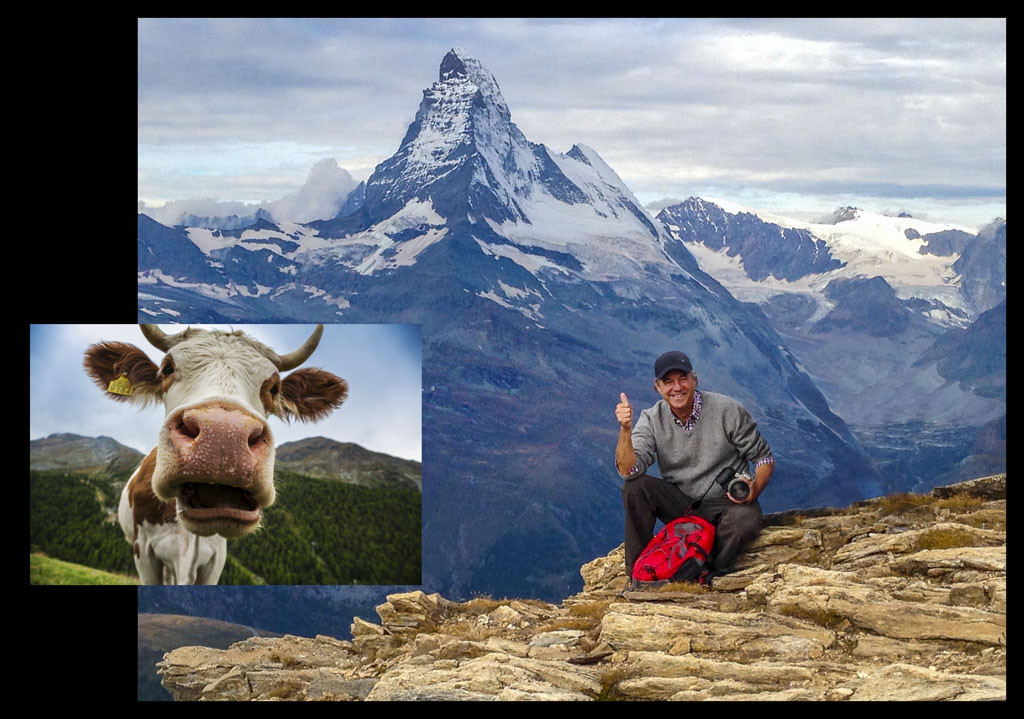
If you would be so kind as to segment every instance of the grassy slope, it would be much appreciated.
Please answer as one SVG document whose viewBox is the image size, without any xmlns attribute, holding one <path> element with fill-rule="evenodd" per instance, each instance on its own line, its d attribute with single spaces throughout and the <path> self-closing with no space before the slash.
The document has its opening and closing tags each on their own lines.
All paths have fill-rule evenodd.
<svg viewBox="0 0 1024 719">
<path fill-rule="evenodd" d="M 134 585 L 139 583 L 137 577 L 103 571 L 48 557 L 41 553 L 32 553 L 30 557 L 30 584 L 37 585 Z"/>
</svg>

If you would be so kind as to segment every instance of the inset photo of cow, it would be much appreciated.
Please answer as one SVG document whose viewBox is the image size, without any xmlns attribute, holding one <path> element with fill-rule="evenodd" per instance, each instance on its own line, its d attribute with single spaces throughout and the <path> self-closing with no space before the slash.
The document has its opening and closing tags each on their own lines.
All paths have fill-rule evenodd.
<svg viewBox="0 0 1024 719">
<path fill-rule="evenodd" d="M 413 585 L 421 583 L 422 427 L 422 336 L 418 325 L 389 324 L 261 325 L 32 325 L 30 329 L 30 583 L 37 584 L 128 584 Z"/>
</svg>

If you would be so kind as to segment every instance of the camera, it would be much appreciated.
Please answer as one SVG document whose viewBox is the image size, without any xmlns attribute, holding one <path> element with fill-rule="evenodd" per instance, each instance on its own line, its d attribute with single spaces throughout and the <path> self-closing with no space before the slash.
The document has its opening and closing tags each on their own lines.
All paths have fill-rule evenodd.
<svg viewBox="0 0 1024 719">
<path fill-rule="evenodd" d="M 734 500 L 741 501 L 747 499 L 751 492 L 751 486 L 752 478 L 746 471 L 738 472 L 730 468 L 725 468 L 716 476 L 716 483 L 720 484 L 729 496 Z"/>
</svg>

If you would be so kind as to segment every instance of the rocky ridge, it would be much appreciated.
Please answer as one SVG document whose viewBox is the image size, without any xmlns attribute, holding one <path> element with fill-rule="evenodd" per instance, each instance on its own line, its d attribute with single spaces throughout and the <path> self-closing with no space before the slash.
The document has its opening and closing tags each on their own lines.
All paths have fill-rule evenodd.
<svg viewBox="0 0 1024 719">
<path fill-rule="evenodd" d="M 665 591 L 627 592 L 621 546 L 583 566 L 584 590 L 557 605 L 535 600 L 475 599 L 460 603 L 419 591 L 391 595 L 376 609 L 380 624 L 354 619 L 351 642 L 329 637 L 252 637 L 223 650 L 192 646 L 171 650 L 157 665 L 164 685 L 177 700 L 589 700 L 601 699 L 744 700 L 1000 700 L 1006 697 L 1006 479 L 1004 474 L 938 488 L 924 495 L 902 494 L 862 501 L 845 508 L 778 513 L 766 516 L 766 527 L 732 573 L 716 580 L 713 588 L 669 584 Z"/>
<path fill-rule="evenodd" d="M 112 438 L 104 436 L 88 437 L 67 433 L 55 433 L 43 438 L 30 441 L 30 469 L 39 470 L 62 470 L 66 472 L 96 473 L 111 474 L 132 470 L 137 466 L 144 456 L 141 452 L 121 444 Z"/>
<path fill-rule="evenodd" d="M 418 462 L 368 450 L 355 443 L 340 442 L 319 436 L 282 444 L 276 448 L 275 461 L 277 467 L 312 477 L 337 480 L 358 485 L 387 488 L 401 488 L 421 490 L 422 482 L 422 465 Z"/>
</svg>

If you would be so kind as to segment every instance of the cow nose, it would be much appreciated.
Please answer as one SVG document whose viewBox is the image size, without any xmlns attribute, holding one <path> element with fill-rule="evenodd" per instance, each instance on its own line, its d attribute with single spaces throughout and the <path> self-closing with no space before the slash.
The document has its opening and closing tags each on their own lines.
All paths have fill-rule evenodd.
<svg viewBox="0 0 1024 719">
<path fill-rule="evenodd" d="M 201 480 L 245 486 L 251 482 L 259 466 L 266 456 L 270 442 L 266 424 L 244 412 L 220 406 L 190 408 L 182 413 L 179 424 L 169 433 L 181 461 L 180 472 L 182 479 Z"/>
<path fill-rule="evenodd" d="M 187 410 L 183 413 L 181 420 L 181 432 L 193 440 L 197 440 L 204 432 L 207 440 L 223 443 L 233 443 L 244 440 L 247 445 L 252 446 L 262 438 L 265 432 L 264 423 L 242 412 L 221 407 L 206 407 Z"/>
</svg>

